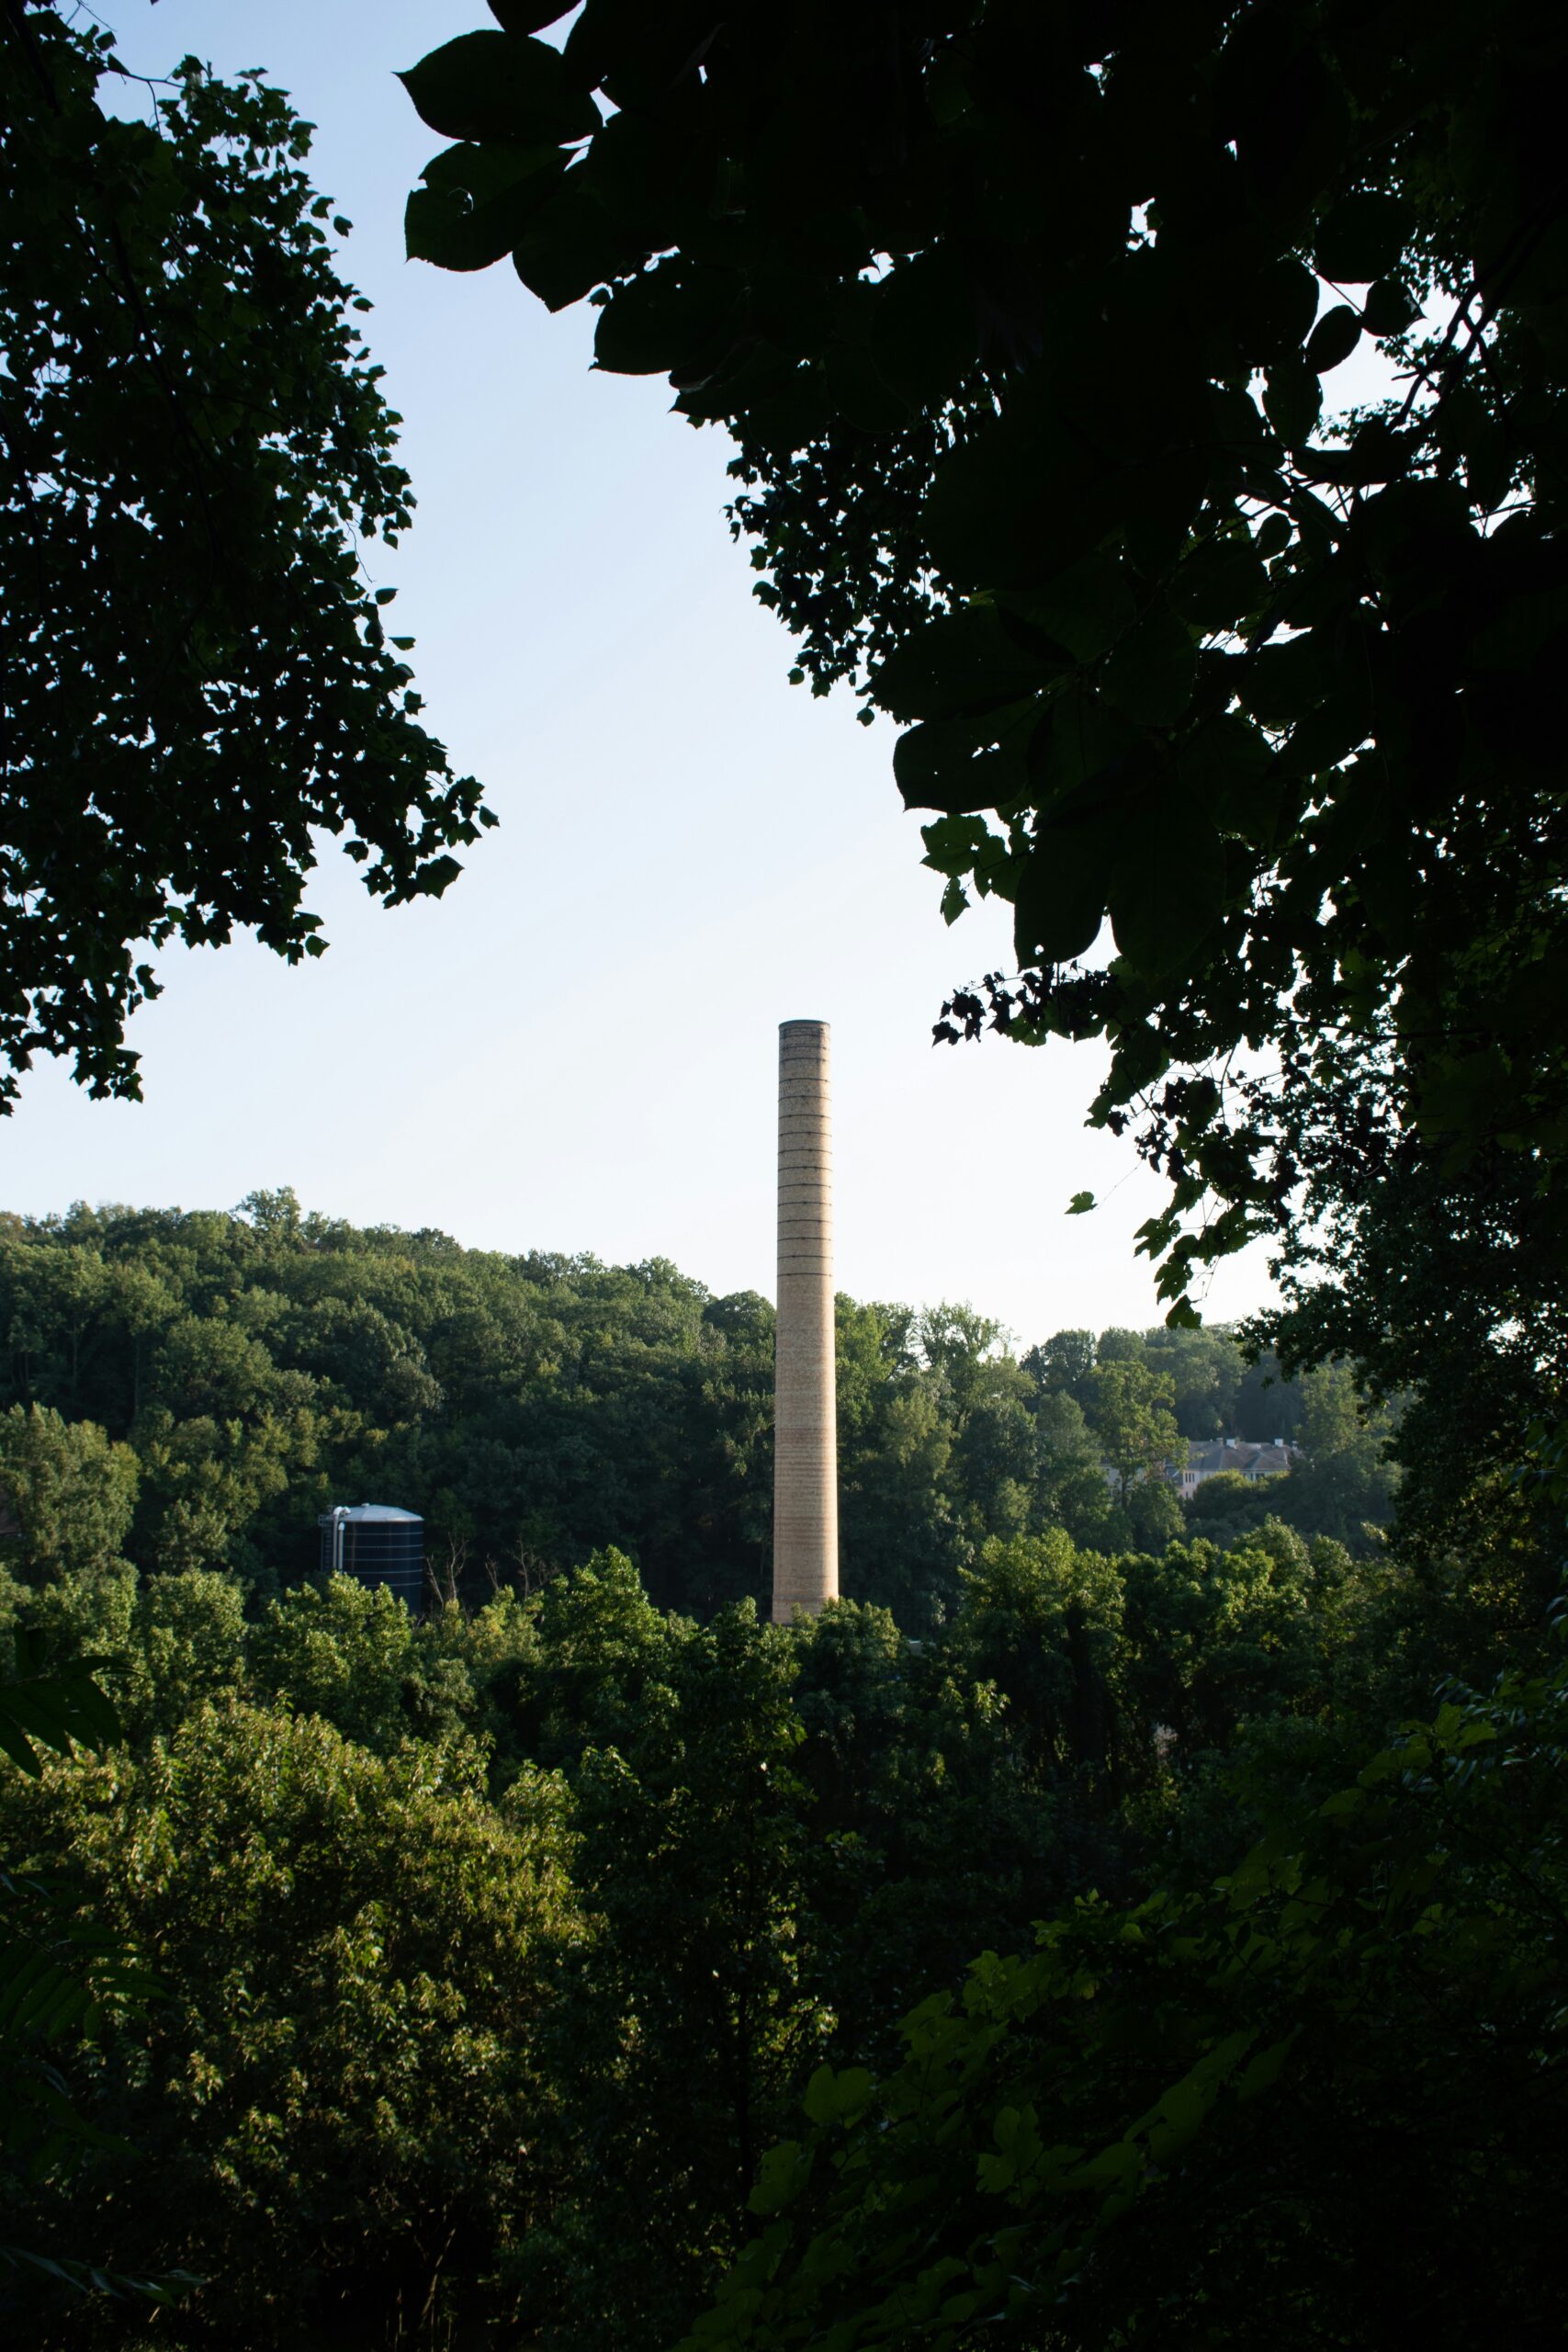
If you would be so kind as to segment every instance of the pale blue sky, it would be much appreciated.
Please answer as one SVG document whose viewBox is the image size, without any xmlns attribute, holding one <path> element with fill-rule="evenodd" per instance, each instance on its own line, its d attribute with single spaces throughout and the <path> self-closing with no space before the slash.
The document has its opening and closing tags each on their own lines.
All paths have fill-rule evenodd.
<svg viewBox="0 0 1568 2352">
<path fill-rule="evenodd" d="M 663 384 L 590 374 L 592 311 L 550 318 L 505 267 L 460 278 L 401 258 L 402 199 L 439 141 L 415 118 L 392 72 L 489 17 L 477 0 L 115 0 L 103 8 L 129 64 L 159 73 L 192 48 L 223 72 L 261 64 L 318 126 L 312 174 L 355 223 L 342 266 L 376 304 L 367 332 L 388 376 L 421 506 L 416 530 L 376 578 L 393 585 L 431 723 L 502 818 L 441 903 L 388 913 L 373 909 L 334 853 L 310 891 L 333 945 L 321 963 L 293 972 L 250 944 L 164 958 L 165 995 L 133 1022 L 147 1099 L 141 1106 L 91 1104 L 55 1065 L 40 1065 L 0 1133 L 0 1206 L 39 1213 L 78 1199 L 226 1207 L 254 1188 L 292 1184 L 309 1205 L 359 1221 L 441 1226 L 469 1245 L 669 1256 L 716 1289 L 772 1289 L 776 1023 L 790 1016 L 834 1024 L 840 1284 L 863 1298 L 968 1299 L 1029 1341 L 1064 1325 L 1152 1322 L 1159 1310 L 1131 1236 L 1162 1195 L 1125 1146 L 1082 1127 L 1100 1067 L 1094 1048 L 931 1047 L 929 1029 L 950 986 L 1012 960 L 1004 910 L 977 908 L 949 932 L 890 775 L 891 728 L 860 728 L 847 695 L 820 702 L 786 684 L 790 640 L 750 596 L 750 569 L 722 520 L 728 442 L 671 417 Z M 1220 1272 L 1207 1310 L 1223 1317 L 1258 1304 L 1267 1283 L 1258 1257 Z M 1090 1218 L 1062 1214 L 1080 1187 L 1107 1201 Z"/>
</svg>

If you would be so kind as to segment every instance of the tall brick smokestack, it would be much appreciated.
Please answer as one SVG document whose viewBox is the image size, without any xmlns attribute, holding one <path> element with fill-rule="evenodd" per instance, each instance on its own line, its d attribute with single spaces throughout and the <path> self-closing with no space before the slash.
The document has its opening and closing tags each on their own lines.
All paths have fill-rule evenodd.
<svg viewBox="0 0 1568 2352">
<path fill-rule="evenodd" d="M 838 1594 L 838 1508 L 830 1133 L 829 1031 L 826 1023 L 790 1020 L 780 1026 L 778 1231 L 773 1618 L 785 1623 L 801 1608 L 813 1615 Z"/>
</svg>

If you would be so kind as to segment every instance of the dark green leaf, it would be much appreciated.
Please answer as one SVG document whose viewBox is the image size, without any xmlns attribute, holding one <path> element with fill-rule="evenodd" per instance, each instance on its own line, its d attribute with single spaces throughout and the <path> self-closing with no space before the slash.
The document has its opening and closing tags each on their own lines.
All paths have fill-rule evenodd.
<svg viewBox="0 0 1568 2352">
<path fill-rule="evenodd" d="M 422 119 L 434 130 L 457 141 L 498 141 L 527 147 L 568 143 L 591 137 L 602 120 L 590 96 L 567 77 L 560 52 L 544 42 L 496 31 L 474 31 L 447 41 L 400 76 Z"/>
<path fill-rule="evenodd" d="M 1170 587 L 1170 602 L 1183 618 L 1206 633 L 1238 632 L 1265 602 L 1270 586 L 1264 568 L 1259 540 L 1243 530 L 1196 543 L 1183 560 Z"/>
<path fill-rule="evenodd" d="M 580 165 L 570 170 L 532 217 L 513 251 L 513 265 L 521 280 L 554 311 L 569 306 L 633 266 L 637 256 L 626 232 L 611 217 L 587 173 Z"/>
<path fill-rule="evenodd" d="M 948 576 L 966 588 L 1025 588 L 1055 576 L 1090 552 L 1122 516 L 1129 493 L 1127 481 L 1043 403 L 1024 398 L 996 424 L 987 424 L 938 462 L 925 499 L 923 521 L 934 559 Z"/>
<path fill-rule="evenodd" d="M 667 373 L 682 380 L 712 365 L 727 345 L 738 297 L 729 275 L 668 258 L 617 289 L 600 315 L 594 341 L 595 363 L 610 371 L 626 373 Z"/>
<path fill-rule="evenodd" d="M 988 704 L 1015 700 L 1045 682 L 1055 665 L 1020 646 L 1007 634 L 995 605 L 976 603 L 939 617 L 914 633 L 872 673 L 874 700 L 899 720 L 932 719 L 980 709 Z"/>
<path fill-rule="evenodd" d="M 565 168 L 558 148 L 482 147 L 469 143 L 450 148 L 434 159 L 423 175 L 424 185 L 410 196 L 405 216 L 405 240 L 408 257 L 426 260 L 449 270 L 465 271 L 486 267 L 513 250 L 530 214 Z"/>
<path fill-rule="evenodd" d="M 1403 198 L 1386 192 L 1368 190 L 1354 194 L 1335 204 L 1319 224 L 1314 243 L 1314 264 L 1320 275 L 1332 282 L 1363 284 L 1384 277 L 1397 266 L 1413 227 L 1413 215 Z"/>
<path fill-rule="evenodd" d="M 1270 362 L 1296 352 L 1311 330 L 1317 312 L 1320 288 L 1313 272 L 1293 254 L 1281 254 L 1242 280 L 1231 290 L 1230 300 L 1239 336 L 1249 356 Z"/>
<path fill-rule="evenodd" d="M 1287 448 L 1296 448 L 1305 444 L 1317 423 L 1322 404 L 1322 385 L 1316 369 L 1307 365 L 1299 354 L 1292 354 L 1270 364 L 1263 402 L 1266 416 Z"/>
<path fill-rule="evenodd" d="M 1005 611 L 1015 615 L 1066 649 L 1079 661 L 1090 661 L 1108 651 L 1134 623 L 1137 609 L 1125 567 L 1111 555 L 1097 553 L 1085 558 L 1039 586 L 1005 592 L 997 599 Z"/>
<path fill-rule="evenodd" d="M 1410 450 L 1407 437 L 1395 431 L 1386 419 L 1373 415 L 1358 427 L 1348 447 L 1340 449 L 1301 448 L 1297 454 L 1297 469 L 1309 481 L 1350 488 L 1365 488 L 1374 483 L 1390 481 L 1403 472 L 1409 460 Z"/>
<path fill-rule="evenodd" d="M 1305 633 L 1286 642 L 1268 644 L 1235 663 L 1235 691 L 1247 710 L 1267 726 L 1281 728 L 1292 725 L 1321 699 L 1326 683 L 1325 647 L 1315 636 Z"/>
<path fill-rule="evenodd" d="M 1089 681 L 1070 681 L 1049 700 L 1048 723 L 1041 728 L 1031 747 L 1031 768 L 1041 808 L 1047 810 L 1065 803 L 1100 777 L 1121 769 L 1140 751 L 1144 740 L 1137 726 L 1111 706 Z"/>
<path fill-rule="evenodd" d="M 1384 277 L 1369 286 L 1363 305 L 1363 322 L 1366 331 L 1379 337 L 1389 337 L 1401 334 L 1420 316 L 1419 306 L 1404 286 L 1396 279 Z"/>
<path fill-rule="evenodd" d="M 883 377 L 900 396 L 914 403 L 939 402 L 975 366 L 979 354 L 972 288 L 959 256 L 944 245 L 903 261 L 870 290 L 869 348 Z"/>
<path fill-rule="evenodd" d="M 1190 698 L 1196 672 L 1197 650 L 1190 631 L 1163 597 L 1150 606 L 1112 650 L 1102 675 L 1106 699 L 1125 718 L 1142 726 L 1169 725 L 1179 718 Z"/>
<path fill-rule="evenodd" d="M 1179 965 L 1212 930 L 1223 910 L 1225 878 L 1224 848 L 1213 823 L 1193 796 L 1174 784 L 1165 784 L 1143 794 L 1122 825 L 1109 888 L 1109 909 L 1118 950 L 1143 973 L 1156 978 Z"/>
<path fill-rule="evenodd" d="M 1027 760 L 1030 743 L 1041 717 L 1040 700 L 1032 695 L 983 717 L 939 719 L 913 728 L 899 737 L 894 751 L 895 776 L 908 808 L 932 808 L 950 814 L 1007 807 L 1019 800 L 1028 789 Z"/>
<path fill-rule="evenodd" d="M 1341 365 L 1354 351 L 1359 340 L 1361 330 L 1360 315 L 1352 305 L 1343 304 L 1329 310 L 1317 323 L 1308 340 L 1303 352 L 1304 364 L 1321 375 Z"/>
<path fill-rule="evenodd" d="M 1099 826 L 1085 822 L 1041 827 L 1030 849 L 1010 869 L 1015 915 L 1015 948 L 1021 965 L 1064 964 L 1083 956 L 1095 943 L 1103 919 L 1111 854 L 1110 842 Z"/>
<path fill-rule="evenodd" d="M 514 36 L 534 34 L 572 13 L 573 0 L 567 0 L 567 5 L 560 5 L 560 0 L 487 0 L 492 14 L 504 31 Z"/>
<path fill-rule="evenodd" d="M 1276 753 L 1265 737 L 1237 713 L 1225 713 L 1205 720 L 1178 750 L 1177 765 L 1182 786 L 1222 831 L 1260 846 L 1269 841 L 1284 787 Z"/>
</svg>

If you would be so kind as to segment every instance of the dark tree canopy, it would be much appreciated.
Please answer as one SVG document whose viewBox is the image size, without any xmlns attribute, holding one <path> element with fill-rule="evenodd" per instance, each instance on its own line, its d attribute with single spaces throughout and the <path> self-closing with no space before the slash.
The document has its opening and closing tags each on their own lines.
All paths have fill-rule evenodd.
<svg viewBox="0 0 1568 2352">
<path fill-rule="evenodd" d="M 123 1046 L 124 1019 L 157 986 L 141 955 L 172 938 L 219 944 L 243 925 L 291 961 L 321 950 L 317 921 L 301 904 L 318 831 L 344 836 L 373 894 L 389 904 L 444 889 L 489 813 L 422 724 L 403 638 L 388 640 L 358 543 L 396 540 L 410 520 L 409 478 L 393 458 L 395 425 L 354 317 L 369 307 L 334 275 L 322 222 L 332 209 L 304 175 L 310 128 L 254 74 L 225 85 L 188 59 L 150 105 L 155 120 L 121 119 L 99 104 L 99 84 L 121 73 L 107 33 L 22 4 L 7 6 L 0 34 L 0 572 L 5 786 L 0 822 L 0 1110 L 37 1049 L 68 1055 L 95 1094 L 135 1094 L 135 1058 Z"/>
<path fill-rule="evenodd" d="M 1335 1276 L 1368 1216 L 1383 1218 L 1380 1263 L 1411 1199 L 1465 1192 L 1469 1253 L 1424 1250 L 1415 1270 L 1429 1303 L 1469 1282 L 1483 1345 L 1517 1308 L 1492 1276 L 1521 1246 L 1551 1277 L 1530 1313 L 1557 1315 L 1563 1239 L 1555 1171 L 1568 1132 L 1559 1004 L 1568 967 L 1558 692 L 1568 646 L 1568 572 L 1562 546 L 1568 255 L 1558 115 L 1568 41 L 1562 8 L 1512 0 L 1479 15 L 1445 0 L 899 1 L 894 6 L 588 0 L 559 50 L 531 36 L 562 11 L 494 0 L 500 27 L 450 41 L 405 77 L 424 120 L 451 139 L 408 209 L 410 251 L 457 269 L 504 256 L 551 308 L 594 300 L 600 367 L 669 376 L 687 417 L 722 422 L 737 438 L 735 519 L 816 691 L 845 679 L 904 725 L 894 764 L 954 915 L 973 890 L 1011 902 L 1021 977 L 958 992 L 940 1030 L 1107 1037 L 1113 1057 L 1096 1117 L 1134 1130 L 1172 1184 L 1169 1210 L 1142 1233 L 1179 1320 L 1200 1267 L 1259 1231 L 1292 1234 L 1303 1284 Z M 1399 1265 L 1359 1300 L 1341 1296 L 1332 1340 L 1371 1356 L 1399 1323 Z M 1390 396 L 1361 412 L 1336 405 L 1336 370 L 1373 348 L 1389 363 Z M 1288 1332 L 1306 1351 L 1322 1339 L 1323 1302 Z"/>
</svg>

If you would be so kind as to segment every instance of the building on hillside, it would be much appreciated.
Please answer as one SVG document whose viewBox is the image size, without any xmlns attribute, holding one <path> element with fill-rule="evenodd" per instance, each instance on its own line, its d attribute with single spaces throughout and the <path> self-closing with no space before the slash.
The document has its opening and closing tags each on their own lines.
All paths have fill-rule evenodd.
<svg viewBox="0 0 1568 2352">
<path fill-rule="evenodd" d="M 1259 1442 L 1227 1437 L 1201 1442 L 1189 1442 L 1185 1462 L 1172 1466 L 1167 1474 L 1183 1500 L 1190 1499 L 1206 1479 L 1222 1473 L 1235 1473 L 1252 1484 L 1286 1474 L 1302 1456 L 1302 1450 L 1280 1439 Z"/>
</svg>

